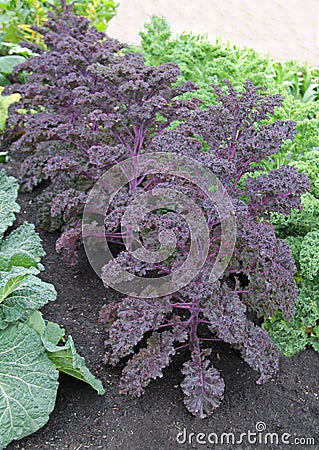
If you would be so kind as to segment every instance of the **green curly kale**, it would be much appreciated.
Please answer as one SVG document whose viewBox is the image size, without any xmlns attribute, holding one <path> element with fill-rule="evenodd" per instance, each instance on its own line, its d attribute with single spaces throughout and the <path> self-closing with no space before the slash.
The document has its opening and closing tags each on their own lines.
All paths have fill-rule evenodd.
<svg viewBox="0 0 319 450">
<path fill-rule="evenodd" d="M 319 70 L 308 65 L 293 61 L 277 62 L 269 56 L 261 54 L 250 48 L 245 48 L 223 41 L 219 36 L 215 42 L 210 42 L 207 35 L 201 35 L 188 32 L 184 32 L 179 35 L 173 36 L 168 23 L 163 17 L 152 16 L 149 22 L 144 25 L 144 30 L 140 32 L 141 40 L 141 48 L 134 49 L 142 53 L 148 65 L 158 65 L 168 62 L 176 62 L 180 67 L 184 79 L 196 82 L 199 86 L 203 85 L 200 94 L 205 94 L 204 84 L 215 83 L 222 85 L 225 77 L 239 89 L 243 83 L 248 77 L 256 85 L 266 86 L 269 93 L 278 92 L 286 92 L 300 102 L 306 103 L 318 100 Z M 210 92 L 206 87 L 206 93 Z"/>
<path fill-rule="evenodd" d="M 283 317 L 280 311 L 265 321 L 264 326 L 279 349 L 286 356 L 290 356 L 310 345 L 319 351 L 319 330 L 318 326 L 319 314 L 319 199 L 310 193 L 302 195 L 303 210 L 294 210 L 288 218 L 278 214 L 272 216 L 272 221 L 279 236 L 284 238 L 289 245 L 298 270 L 296 277 L 299 293 L 295 303 L 295 312 L 294 319 L 289 321 Z M 316 176 L 315 170 L 312 174 L 306 170 L 304 171 L 309 174 L 312 183 Z"/>
<path fill-rule="evenodd" d="M 296 128 L 297 132 L 293 141 L 287 140 L 284 144 L 280 152 L 267 161 L 262 163 L 263 167 L 269 170 L 278 167 L 283 164 L 292 164 L 299 170 L 305 173 L 311 178 L 311 176 L 317 176 L 319 164 L 319 157 L 318 153 L 319 145 L 319 101 L 311 101 L 304 103 L 285 92 L 281 94 L 286 98 L 281 108 L 276 108 L 274 114 L 270 119 L 270 123 L 277 120 L 291 120 L 296 122 Z"/>
</svg>

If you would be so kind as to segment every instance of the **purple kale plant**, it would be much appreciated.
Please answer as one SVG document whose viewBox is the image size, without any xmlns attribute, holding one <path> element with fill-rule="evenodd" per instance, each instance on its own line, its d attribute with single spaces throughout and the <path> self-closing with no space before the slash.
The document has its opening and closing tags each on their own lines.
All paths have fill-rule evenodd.
<svg viewBox="0 0 319 450">
<path fill-rule="evenodd" d="M 6 130 L 2 138 L 2 147 L 8 148 L 23 161 L 20 168 L 22 187 L 26 190 L 31 190 L 45 180 L 50 180 L 49 185 L 41 195 L 38 215 L 41 224 L 48 230 L 62 229 L 62 234 L 57 243 L 57 250 L 63 253 L 67 262 L 73 266 L 77 261 L 77 245 L 81 238 L 81 214 L 88 193 L 101 174 L 115 163 L 148 150 L 154 137 L 160 135 L 173 121 L 183 119 L 187 111 L 195 108 L 198 102 L 181 100 L 178 96 L 196 88 L 191 81 L 175 86 L 180 74 L 177 65 L 170 63 L 157 67 L 147 67 L 140 55 L 132 53 L 121 54 L 125 46 L 90 27 L 87 19 L 75 16 L 70 7 L 64 5 L 63 13 L 53 17 L 40 30 L 47 50 L 38 49 L 38 55 L 19 65 L 12 78 L 19 81 L 19 73 L 29 74 L 27 84 L 14 83 L 4 93 L 19 92 L 22 100 L 12 106 Z"/>
<path fill-rule="evenodd" d="M 114 196 L 111 207 L 100 205 L 104 216 L 104 232 L 109 242 L 118 242 L 120 250 L 114 258 L 126 271 L 144 277 L 172 274 L 184 264 L 191 247 L 191 237 L 188 223 L 174 210 L 174 202 L 141 215 L 140 237 L 144 247 L 151 251 L 158 249 L 158 234 L 169 231 L 175 234 L 177 244 L 171 256 L 163 261 L 152 263 L 138 259 L 123 246 L 121 222 L 129 205 L 142 193 L 170 191 L 187 195 L 202 211 L 209 229 L 206 262 L 187 285 L 165 296 L 136 297 L 133 292 L 118 302 L 110 303 L 101 307 L 100 318 L 107 332 L 105 362 L 115 366 L 124 357 L 126 361 L 120 384 L 120 393 L 140 396 L 151 381 L 161 376 L 176 352 L 182 351 L 189 356 L 182 369 L 184 377 L 181 387 L 185 395 L 185 405 L 191 413 L 202 418 L 211 414 L 223 400 L 224 381 L 212 364 L 211 350 L 214 342 L 222 340 L 237 349 L 248 364 L 260 373 L 257 383 L 265 382 L 278 371 L 279 354 L 267 333 L 258 323 L 259 318 L 272 315 L 279 308 L 287 318 L 292 317 L 297 290 L 293 276 L 296 269 L 287 244 L 276 237 L 268 218 L 271 212 L 290 213 L 291 209 L 300 207 L 300 195 L 309 190 L 309 180 L 290 166 L 257 176 L 258 163 L 279 151 L 285 140 L 294 138 L 295 123 L 282 121 L 266 124 L 265 120 L 283 100 L 280 95 L 266 95 L 248 80 L 239 92 L 229 83 L 227 93 L 214 86 L 216 103 L 207 109 L 200 109 L 198 100 L 182 100 L 180 95 L 197 89 L 193 83 L 178 84 L 179 70 L 175 64 L 165 64 L 159 67 L 146 67 L 141 56 L 123 51 L 125 46 L 90 27 L 86 19 L 74 16 L 70 9 L 64 5 L 63 15 L 50 19 L 41 30 L 47 48 L 17 68 L 14 75 L 29 73 L 28 82 L 23 85 L 16 83 L 6 88 L 6 93 L 19 92 L 22 97 L 20 103 L 10 106 L 10 116 L 1 144 L 5 146 L 11 144 L 13 155 L 22 158 L 21 177 L 25 189 L 30 190 L 45 181 L 39 208 L 39 219 L 48 230 L 61 229 L 62 233 L 57 242 L 57 250 L 63 254 L 70 265 L 77 262 L 77 247 L 82 238 L 81 220 L 83 209 L 93 185 L 105 171 L 130 157 L 161 152 L 189 157 L 210 169 L 222 184 L 229 197 L 236 215 L 237 229 L 236 243 L 227 268 L 217 281 L 211 282 L 209 276 L 221 246 L 221 219 L 215 206 L 199 186 L 180 178 L 161 173 L 153 173 L 131 180 Z M 106 264 L 102 269 L 102 278 L 107 286 L 110 267 Z"/>
<path fill-rule="evenodd" d="M 210 229 L 209 251 L 204 266 L 187 286 L 161 298 L 139 298 L 129 295 L 120 302 L 104 305 L 100 313 L 100 320 L 106 327 L 107 333 L 105 362 L 115 366 L 121 358 L 128 358 L 120 383 L 120 393 L 140 396 L 152 379 L 163 376 L 163 370 L 177 351 L 186 351 L 190 358 L 183 366 L 184 379 L 181 386 L 185 396 L 184 402 L 190 412 L 202 418 L 211 414 L 223 400 L 224 384 L 221 374 L 210 364 L 213 341 L 224 341 L 240 351 L 242 357 L 249 365 L 260 373 L 257 383 L 262 383 L 272 377 L 278 370 L 279 353 L 265 330 L 259 326 L 258 318 L 271 316 L 279 308 L 287 318 L 293 316 L 297 288 L 293 276 L 296 270 L 288 245 L 276 237 L 273 227 L 267 220 L 273 210 L 289 215 L 291 208 L 300 208 L 300 195 L 309 189 L 309 180 L 289 166 L 274 170 L 268 174 L 256 176 L 257 164 L 277 151 L 286 139 L 293 139 L 295 125 L 291 122 L 278 122 L 266 125 L 261 123 L 281 102 L 280 96 L 266 96 L 248 80 L 242 92 L 237 92 L 228 82 L 228 93 L 214 87 L 218 103 L 207 109 L 190 111 L 186 119 L 173 129 L 167 129 L 152 140 L 152 151 L 174 153 L 190 157 L 208 167 L 221 181 L 231 200 L 236 214 L 237 236 L 235 248 L 227 268 L 217 281 L 210 282 L 209 275 L 217 257 L 221 242 L 220 217 L 211 201 L 200 189 L 184 180 L 153 175 L 146 183 L 144 189 L 169 187 L 171 191 L 182 191 L 203 210 Z M 173 230 L 177 242 L 174 257 L 155 264 L 144 263 L 125 250 L 116 259 L 126 271 L 144 276 L 157 270 L 159 274 L 172 274 L 184 262 L 191 245 L 190 233 L 182 218 L 171 210 L 150 212 L 141 224 L 143 243 L 149 250 L 156 247 L 156 235 L 167 230 Z M 108 231 L 117 231 L 121 217 L 132 198 L 115 197 L 114 211 L 106 216 L 105 224 Z M 106 286 L 110 270 L 108 265 L 101 270 Z"/>
</svg>

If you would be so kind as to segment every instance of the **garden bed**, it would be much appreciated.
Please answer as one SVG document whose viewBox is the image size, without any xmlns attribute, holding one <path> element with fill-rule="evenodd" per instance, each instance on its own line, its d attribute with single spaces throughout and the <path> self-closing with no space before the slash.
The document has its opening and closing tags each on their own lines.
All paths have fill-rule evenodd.
<svg viewBox="0 0 319 450">
<path fill-rule="evenodd" d="M 92 373 L 104 383 L 106 394 L 100 397 L 90 386 L 101 389 L 74 370 L 84 361 L 68 354 L 69 347 L 59 345 L 64 332 L 35 311 L 10 316 L 11 292 L 21 286 L 17 299 L 28 300 L 21 283 L 46 285 L 29 272 L 36 269 L 43 252 L 24 258 L 24 239 L 13 239 L 17 231 L 2 239 L 4 276 L 2 303 L 4 333 L 25 329 L 33 338 L 31 342 L 2 338 L 3 360 L 9 369 L 2 370 L 1 428 L 11 427 L 16 432 L 4 440 L 1 449 L 10 441 L 44 426 L 53 407 L 56 389 L 49 409 L 41 409 L 41 400 L 49 398 L 50 386 L 34 392 L 40 379 L 49 380 L 49 369 L 33 368 L 36 350 L 34 338 L 50 360 L 54 382 L 61 371 L 57 405 L 47 425 L 34 434 L 9 445 L 8 449 L 98 449 L 159 450 L 183 448 L 251 449 L 318 448 L 318 355 L 311 349 L 282 360 L 277 376 L 279 351 L 289 356 L 310 345 L 319 352 L 319 261 L 315 249 L 319 246 L 318 135 L 319 126 L 317 70 L 291 62 L 279 64 L 248 49 L 212 44 L 199 36 L 171 37 L 167 22 L 155 17 L 141 35 L 143 47 L 128 52 L 117 43 L 90 29 L 88 20 L 73 15 L 71 8 L 62 5 L 63 10 L 40 30 L 48 49 L 15 68 L 4 94 L 19 93 L 21 102 L 12 105 L 1 144 L 2 161 L 9 148 L 11 161 L 5 167 L 10 174 L 21 178 L 21 187 L 34 193 L 20 195 L 21 211 L 14 226 L 27 222 L 38 223 L 46 230 L 59 230 L 49 234 L 38 229 L 47 255 L 43 260 L 46 269 L 40 277 L 57 287 L 58 300 L 41 293 L 35 297 L 46 318 L 65 327 Z M 124 299 L 114 290 L 106 289 L 91 267 L 82 247 L 77 254 L 77 245 L 84 240 L 89 252 L 98 255 L 95 239 L 102 236 L 99 224 L 103 224 L 103 235 L 112 244 L 128 243 L 137 231 L 143 247 L 156 254 L 161 233 L 174 232 L 178 246 L 165 241 L 165 259 L 148 259 L 127 251 L 112 256 L 130 275 L 109 263 L 102 266 L 103 283 L 129 295 Z M 4 230 L 13 223 L 18 184 L 13 180 L 12 206 L 6 185 L 2 190 L 3 212 L 11 217 Z M 96 182 L 107 169 L 111 178 L 104 179 L 104 191 L 93 191 Z M 172 275 L 170 288 L 161 277 L 159 287 L 150 278 L 155 270 L 157 277 Z M 135 283 L 124 285 L 135 274 L 144 276 L 147 285 Z M 215 175 L 228 193 L 220 207 L 222 190 L 213 185 Z M 104 197 L 110 186 L 116 194 L 108 208 Z M 128 178 L 117 193 L 121 172 L 112 171 L 117 165 Z M 222 261 L 223 273 L 215 283 L 211 276 Z M 123 397 L 120 392 L 139 395 L 151 384 L 142 398 Z M 194 242 L 196 260 L 187 266 Z M 208 250 L 199 268 L 197 258 Z M 205 230 L 197 219 L 204 213 Z M 141 172 L 138 163 L 146 164 L 147 173 Z M 201 57 L 197 62 L 192 59 L 199 49 Z M 108 336 L 109 347 L 105 355 L 104 341 Z M 81 225 L 84 208 L 85 236 Z M 106 213 L 100 223 L 97 212 Z M 256 85 L 266 85 L 264 94 Z M 147 202 L 154 193 L 155 204 Z M 181 63 L 181 71 L 171 61 Z M 106 368 L 103 360 L 114 365 Z M 211 89 L 212 80 L 219 85 Z M 24 407 L 23 392 L 28 401 Z"/>
<path fill-rule="evenodd" d="M 290 358 L 282 358 L 279 375 L 263 385 L 255 385 L 259 375 L 242 361 L 238 353 L 225 344 L 216 343 L 213 350 L 214 366 L 220 370 L 226 385 L 224 402 L 211 418 L 203 420 L 194 419 L 183 406 L 182 393 L 178 387 L 182 379 L 180 369 L 185 356 L 181 353 L 175 357 L 168 369 L 164 370 L 164 377 L 152 383 L 142 398 L 132 398 L 119 395 L 118 390 L 121 365 L 116 369 L 106 368 L 102 362 L 104 333 L 102 327 L 98 322 L 98 312 L 105 302 L 116 300 L 119 294 L 104 287 L 91 268 L 84 254 L 75 268 L 67 268 L 56 253 L 54 248 L 57 235 L 39 230 L 47 256 L 43 260 L 46 270 L 40 277 L 56 286 L 59 300 L 44 307 L 45 317 L 60 324 L 72 335 L 79 353 L 85 357 L 88 366 L 94 375 L 101 379 L 106 389 L 105 396 L 99 396 L 88 385 L 62 374 L 60 376 L 60 384 L 56 406 L 48 423 L 38 432 L 8 446 L 9 450 L 27 449 L 56 450 L 104 449 L 111 450 L 160 450 L 184 448 L 216 448 L 220 449 L 235 448 L 248 450 L 257 448 L 270 449 L 318 448 L 319 438 L 319 417 L 318 356 L 311 348 Z M 196 442 L 197 433 L 215 433 L 219 436 L 223 433 L 235 433 L 237 439 L 241 433 L 255 433 L 257 422 L 263 422 L 267 427 L 265 432 L 278 433 L 279 438 L 285 433 L 290 433 L 292 443 L 295 438 L 315 438 L 315 445 L 259 445 L 244 441 L 236 446 L 200 444 Z M 36 222 L 36 191 L 31 194 L 20 194 L 19 201 L 21 212 L 18 216 L 18 221 Z M 11 175 L 18 175 L 10 164 L 5 166 Z M 183 443 L 186 429 L 187 441 L 191 440 L 193 444 Z M 175 439 L 180 432 L 179 438 L 180 444 Z"/>
</svg>

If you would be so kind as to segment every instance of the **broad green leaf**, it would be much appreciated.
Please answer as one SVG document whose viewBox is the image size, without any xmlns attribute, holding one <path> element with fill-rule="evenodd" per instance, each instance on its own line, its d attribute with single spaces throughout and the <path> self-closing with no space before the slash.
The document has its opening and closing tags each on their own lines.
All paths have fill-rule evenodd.
<svg viewBox="0 0 319 450">
<path fill-rule="evenodd" d="M 15 55 L 7 55 L 9 56 L 4 56 L 0 57 L 0 73 L 4 74 L 5 75 L 10 74 L 13 70 L 15 66 L 22 63 L 26 60 L 23 56 Z"/>
<path fill-rule="evenodd" d="M 2 86 L 3 87 L 11 84 L 10 82 L 4 75 L 0 74 L 0 86 Z"/>
<path fill-rule="evenodd" d="M 95 389 L 101 396 L 105 391 L 100 380 L 96 379 L 86 366 L 85 359 L 79 355 L 76 351 L 72 337 L 69 335 L 67 342 L 63 345 L 56 345 L 64 341 L 65 330 L 56 323 L 44 320 L 41 313 L 39 311 L 35 311 L 28 319 L 27 324 L 29 326 L 38 332 L 42 339 L 43 344 L 47 351 L 49 357 L 55 365 L 58 370 L 87 383 Z"/>
<path fill-rule="evenodd" d="M 94 377 L 93 375 L 86 366 L 85 359 L 77 353 L 71 336 L 69 336 L 65 345 L 61 346 L 54 345 L 54 344 L 46 339 L 43 339 L 44 344 L 48 352 L 48 356 L 55 365 L 58 370 L 87 383 L 96 390 L 102 396 L 105 392 L 101 381 Z"/>
<path fill-rule="evenodd" d="M 32 274 L 37 274 L 38 270 L 34 268 L 13 267 L 8 271 L 0 271 L 0 303 L 11 294 L 14 290 L 18 288 L 27 277 Z"/>
<path fill-rule="evenodd" d="M 20 324 L 11 325 L 0 333 L 0 448 L 4 448 L 13 440 L 19 439 L 36 431 L 48 421 L 49 415 L 54 408 L 58 386 L 58 371 L 48 357 L 38 334 L 26 325 Z"/>
<path fill-rule="evenodd" d="M 64 342 L 65 330 L 56 323 L 54 322 L 49 321 L 45 321 L 46 323 L 44 334 L 45 339 L 50 342 L 54 345 L 57 345 L 60 341 Z"/>
<path fill-rule="evenodd" d="M 26 322 L 25 321 L 26 325 L 35 330 L 41 336 L 43 336 L 45 329 L 45 322 L 43 318 L 42 313 L 39 311 L 34 311 L 28 318 Z"/>
<path fill-rule="evenodd" d="M 45 255 L 39 235 L 35 232 L 35 228 L 33 224 L 23 223 L 19 228 L 10 233 L 10 235 L 4 239 L 0 245 L 0 270 L 9 270 L 13 266 L 20 266 L 28 268 L 32 266 L 36 267 L 40 260 Z"/>
<path fill-rule="evenodd" d="M 27 325 L 35 330 L 39 333 L 42 338 L 44 343 L 49 342 L 55 346 L 60 342 L 64 340 L 65 330 L 56 323 L 54 322 L 44 320 L 41 311 L 34 311 L 27 321 Z"/>
<path fill-rule="evenodd" d="M 6 53 L 7 53 L 10 55 L 18 54 L 19 55 L 27 57 L 30 57 L 36 54 L 31 50 L 25 47 L 23 47 L 18 44 L 13 43 L 9 42 L 2 42 L 1 45 L 3 47 L 6 49 Z"/>
<path fill-rule="evenodd" d="M 45 282 L 38 278 L 32 275 L 30 275 L 4 300 L 0 306 L 0 313 L 5 321 L 11 323 L 19 320 L 24 321 L 34 312 L 49 302 L 56 300 L 57 294 L 53 285 Z"/>
<path fill-rule="evenodd" d="M 0 241 L 1 241 L 5 232 L 13 223 L 15 219 L 15 213 L 19 212 L 20 208 L 16 201 L 18 194 L 18 183 L 16 179 L 7 175 L 5 170 L 1 170 L 0 173 Z"/>
</svg>

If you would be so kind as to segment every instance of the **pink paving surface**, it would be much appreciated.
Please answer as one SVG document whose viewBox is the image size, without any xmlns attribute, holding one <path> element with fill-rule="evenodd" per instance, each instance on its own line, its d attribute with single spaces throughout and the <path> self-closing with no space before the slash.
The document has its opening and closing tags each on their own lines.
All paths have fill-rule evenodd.
<svg viewBox="0 0 319 450">
<path fill-rule="evenodd" d="M 283 59 L 295 59 L 303 61 L 307 60 L 313 65 L 319 65 L 319 0 L 207 0 L 119 0 L 120 4 L 117 17 L 113 19 L 109 25 L 108 32 L 110 36 L 116 37 L 122 41 L 138 44 L 139 40 L 138 34 L 151 14 L 164 16 L 169 22 L 174 33 L 179 33 L 185 30 L 191 30 L 197 33 L 207 33 L 212 40 L 219 36 L 236 44 L 252 47 L 261 52 L 271 54 L 274 58 Z"/>
</svg>

